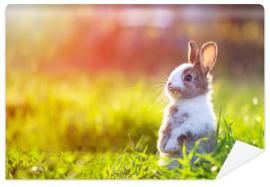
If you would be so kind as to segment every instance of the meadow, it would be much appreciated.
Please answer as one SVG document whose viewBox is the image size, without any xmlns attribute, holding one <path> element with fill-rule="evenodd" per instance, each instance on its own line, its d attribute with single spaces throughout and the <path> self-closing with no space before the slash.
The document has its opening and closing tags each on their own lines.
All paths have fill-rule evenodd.
<svg viewBox="0 0 270 187">
<path fill-rule="evenodd" d="M 184 167 L 170 170 L 157 164 L 159 158 L 156 147 L 157 134 L 162 118 L 163 109 L 167 102 L 166 98 L 163 93 L 164 78 L 140 75 L 132 76 L 119 73 L 105 72 L 99 75 L 92 73 L 80 73 L 50 75 L 45 73 L 26 73 L 20 72 L 8 72 L 6 86 L 6 112 L 7 116 L 6 133 L 6 178 L 11 179 L 135 179 L 208 179 L 215 178 L 236 139 L 238 139 L 261 148 L 264 148 L 264 101 L 262 80 L 257 77 L 240 80 L 227 79 L 221 76 L 214 80 L 213 89 L 213 102 L 218 121 L 217 133 L 218 137 L 216 150 L 212 153 L 202 155 L 192 152 L 178 160 Z M 193 154 L 197 154 L 198 158 L 193 166 L 190 161 Z"/>
<path fill-rule="evenodd" d="M 211 179 L 215 178 L 236 140 L 240 140 L 264 149 L 264 89 L 263 85 L 264 55 L 264 8 L 259 5 L 9 5 L 6 10 L 6 154 L 6 179 Z M 203 155 L 196 153 L 196 145 L 188 155 L 182 148 L 184 157 L 177 159 L 183 168 L 168 169 L 158 165 L 159 156 L 156 147 L 159 127 L 161 123 L 163 110 L 168 101 L 164 95 L 163 88 L 169 72 L 181 62 L 187 61 L 189 40 L 195 40 L 199 46 L 208 41 L 215 41 L 218 46 L 218 54 L 217 63 L 214 69 L 213 96 L 214 109 L 218 120 L 216 149 L 211 153 Z M 198 158 L 192 165 L 191 159 L 195 153 Z"/>
</svg>

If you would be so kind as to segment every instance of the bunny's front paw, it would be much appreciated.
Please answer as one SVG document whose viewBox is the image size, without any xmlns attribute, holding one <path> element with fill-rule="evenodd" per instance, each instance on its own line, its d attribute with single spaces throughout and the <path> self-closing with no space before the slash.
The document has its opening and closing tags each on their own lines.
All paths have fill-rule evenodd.
<svg viewBox="0 0 270 187">
<path fill-rule="evenodd" d="M 178 148 L 178 144 L 177 140 L 169 140 L 166 145 L 164 149 L 164 152 L 168 153 L 177 152 Z"/>
</svg>

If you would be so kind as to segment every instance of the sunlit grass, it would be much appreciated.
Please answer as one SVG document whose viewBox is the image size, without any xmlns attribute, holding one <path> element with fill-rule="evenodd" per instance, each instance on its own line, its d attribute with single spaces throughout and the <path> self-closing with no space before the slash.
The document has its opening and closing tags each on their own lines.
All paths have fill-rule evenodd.
<svg viewBox="0 0 270 187">
<path fill-rule="evenodd" d="M 155 79 L 142 77 L 128 78 L 124 75 L 111 73 L 98 76 L 81 74 L 73 74 L 55 77 L 47 75 L 7 73 L 7 131 L 6 135 L 7 145 L 7 178 L 79 178 L 96 179 L 106 178 L 153 179 L 157 178 L 161 179 L 174 178 L 180 179 L 187 178 L 214 178 L 231 148 L 236 138 L 259 147 L 264 147 L 264 109 L 263 84 L 257 81 L 243 81 L 239 82 L 227 79 L 219 79 L 214 82 L 213 100 L 216 113 L 220 118 L 218 145 L 217 149 L 213 155 L 199 155 L 202 161 L 193 167 L 187 160 L 182 161 L 187 165 L 184 169 L 169 170 L 157 165 L 158 156 L 156 148 L 157 132 L 161 122 L 163 109 L 167 101 L 161 97 L 162 87 L 154 85 Z"/>
<path fill-rule="evenodd" d="M 6 164 L 7 168 L 6 173 L 7 178 L 11 179 L 18 178 L 25 179 L 29 178 L 42 179 L 59 179 L 63 178 L 70 179 L 76 178 L 77 179 L 206 179 L 204 178 L 210 179 L 215 178 L 232 146 L 235 140 L 230 135 L 231 131 L 227 129 L 223 134 L 225 137 L 219 136 L 218 141 L 218 145 L 215 151 L 211 154 L 200 154 L 196 153 L 197 146 L 205 139 L 198 140 L 190 153 L 186 153 L 183 147 L 183 158 L 178 158 L 177 160 L 181 166 L 169 169 L 158 165 L 159 154 L 147 153 L 147 145 L 142 149 L 142 144 L 143 137 L 135 144 L 128 145 L 122 152 L 112 152 L 94 153 L 73 151 L 59 152 L 47 152 L 35 150 L 27 151 L 19 151 L 15 149 L 10 149 L 7 153 L 7 160 Z M 192 159 L 195 154 L 197 158 L 193 164 Z"/>
</svg>

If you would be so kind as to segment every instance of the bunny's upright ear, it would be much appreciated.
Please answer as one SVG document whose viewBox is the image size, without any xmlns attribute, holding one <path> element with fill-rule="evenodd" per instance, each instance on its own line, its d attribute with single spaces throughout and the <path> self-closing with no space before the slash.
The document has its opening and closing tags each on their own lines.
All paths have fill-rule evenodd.
<svg viewBox="0 0 270 187">
<path fill-rule="evenodd" d="M 189 41 L 188 46 L 188 62 L 194 64 L 198 62 L 199 58 L 199 49 L 197 45 L 194 41 Z"/>
<path fill-rule="evenodd" d="M 215 64 L 217 56 L 218 50 L 217 51 L 217 46 L 215 42 L 207 42 L 201 47 L 200 54 L 200 65 L 202 69 L 205 74 L 205 75 L 210 71 L 212 70 Z"/>
</svg>

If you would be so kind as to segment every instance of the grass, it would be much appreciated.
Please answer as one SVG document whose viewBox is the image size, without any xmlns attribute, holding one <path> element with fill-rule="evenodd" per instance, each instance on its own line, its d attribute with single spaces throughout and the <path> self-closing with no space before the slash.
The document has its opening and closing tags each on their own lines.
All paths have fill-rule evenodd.
<svg viewBox="0 0 270 187">
<path fill-rule="evenodd" d="M 199 160 L 194 164 L 190 164 L 190 155 L 178 160 L 184 167 L 171 170 L 158 166 L 157 162 L 159 158 L 156 149 L 157 133 L 162 117 L 162 112 L 167 100 L 159 96 L 162 86 L 156 85 L 156 78 L 138 77 L 134 78 L 112 73 L 102 76 L 79 74 L 73 74 L 69 77 L 58 75 L 58 77 L 39 74 L 7 73 L 6 111 L 7 115 L 6 141 L 7 145 L 6 162 L 6 178 L 11 179 L 20 179 L 45 178 L 55 179 L 64 178 L 71 179 L 75 178 L 80 179 L 196 179 L 215 178 L 235 140 L 238 139 L 259 147 L 264 148 L 264 109 L 263 86 L 261 82 L 251 79 L 247 81 L 235 81 L 224 79 L 216 80 L 214 84 L 213 102 L 217 116 L 219 116 L 217 148 L 213 154 L 197 155 Z"/>
<path fill-rule="evenodd" d="M 158 154 L 146 153 L 147 147 L 143 150 L 140 149 L 140 141 L 135 145 L 128 146 L 123 152 L 113 153 L 109 152 L 92 154 L 87 152 L 70 151 L 62 152 L 42 152 L 37 150 L 33 150 L 25 152 L 18 151 L 14 149 L 7 151 L 7 167 L 6 174 L 7 178 L 12 179 L 16 178 L 23 179 L 27 179 L 31 178 L 36 179 L 101 179 L 206 179 L 204 178 L 211 179 L 215 178 L 234 142 L 233 137 L 228 140 L 221 140 L 218 147 L 213 154 L 207 154 L 201 155 L 196 153 L 196 147 L 188 154 L 184 154 L 184 158 L 179 158 L 178 161 L 183 167 L 181 168 L 168 169 L 157 164 L 159 159 Z M 198 158 L 193 165 L 191 164 L 191 160 L 195 153 Z"/>
</svg>

